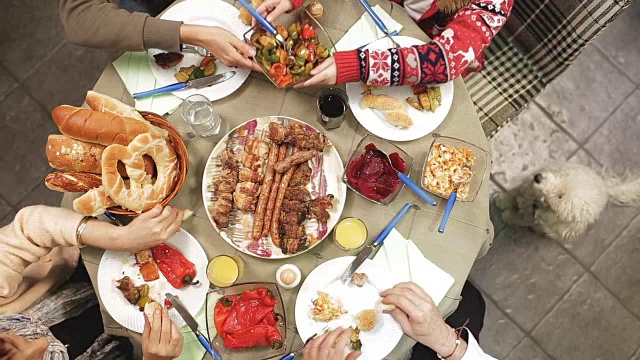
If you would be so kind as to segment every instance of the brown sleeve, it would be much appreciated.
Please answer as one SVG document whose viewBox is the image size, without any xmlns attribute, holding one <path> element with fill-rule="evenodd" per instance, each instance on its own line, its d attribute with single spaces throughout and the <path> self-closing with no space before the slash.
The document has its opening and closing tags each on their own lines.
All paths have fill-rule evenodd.
<svg viewBox="0 0 640 360">
<path fill-rule="evenodd" d="M 106 0 L 59 0 L 59 10 L 61 20 L 68 38 L 73 43 L 89 47 L 113 49 L 131 51 L 140 51 L 150 48 L 157 48 L 169 51 L 180 52 L 180 46 L 179 30 L 181 22 L 158 19 L 154 18 L 147 14 L 137 12 L 131 13 Z"/>
</svg>

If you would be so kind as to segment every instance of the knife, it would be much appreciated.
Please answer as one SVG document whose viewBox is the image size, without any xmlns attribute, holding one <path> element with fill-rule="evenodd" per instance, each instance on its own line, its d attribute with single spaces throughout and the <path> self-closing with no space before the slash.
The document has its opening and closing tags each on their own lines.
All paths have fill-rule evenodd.
<svg viewBox="0 0 640 360">
<path fill-rule="evenodd" d="M 372 8 L 366 0 L 358 0 L 365 9 L 372 19 L 375 24 L 393 43 L 397 45 L 391 36 L 397 35 L 397 32 L 390 33 L 388 29 L 382 20 Z"/>
<path fill-rule="evenodd" d="M 132 94 L 134 99 L 138 99 L 159 94 L 185 89 L 196 89 L 214 85 L 231 79 L 237 73 L 234 71 L 230 71 L 224 73 L 184 82 L 180 82 L 165 86 L 160 88 Z"/>
<path fill-rule="evenodd" d="M 375 248 L 382 244 L 391 231 L 398 223 L 407 213 L 412 206 L 412 204 L 408 203 L 404 205 L 404 206 L 387 226 L 383 230 L 376 238 L 372 244 L 367 246 L 360 252 L 347 269 L 343 275 L 341 279 L 342 283 L 345 284 L 369 256 Z"/>
<path fill-rule="evenodd" d="M 181 301 L 171 294 L 166 292 L 165 297 L 170 301 L 174 308 L 184 320 L 197 337 L 199 341 L 205 349 L 207 353 L 217 360 L 222 360 L 220 354 L 214 349 L 212 347 L 207 339 L 198 329 L 198 325 L 197 322 L 184 306 Z"/>
</svg>

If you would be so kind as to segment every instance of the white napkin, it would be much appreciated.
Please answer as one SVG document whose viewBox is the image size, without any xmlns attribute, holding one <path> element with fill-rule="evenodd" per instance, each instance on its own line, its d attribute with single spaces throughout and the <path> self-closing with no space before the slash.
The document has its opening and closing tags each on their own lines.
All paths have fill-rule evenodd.
<svg viewBox="0 0 640 360">
<path fill-rule="evenodd" d="M 335 47 L 337 51 L 343 51 L 356 49 L 363 45 L 368 44 L 384 36 L 384 33 L 378 29 L 368 13 L 365 11 L 361 17 L 338 42 Z M 392 18 L 377 4 L 373 9 L 387 27 L 390 32 L 396 31 L 399 33 L 403 26 L 397 22 Z"/>
<path fill-rule="evenodd" d="M 184 345 L 183 350 L 179 357 L 175 360 L 183 360 L 202 359 L 206 351 L 200 343 L 197 337 L 187 325 L 185 325 L 180 330 L 184 337 Z M 205 303 L 199 312 L 194 317 L 199 326 L 199 329 L 204 336 L 207 337 L 206 324 L 207 316 L 209 320 L 209 340 L 212 340 L 216 337 L 217 333 L 213 319 L 213 312 L 214 306 L 210 306 L 209 312 L 207 315 L 206 302 Z M 207 295 L 208 300 L 211 304 L 215 304 L 222 296 L 215 292 Z"/>
<path fill-rule="evenodd" d="M 112 63 L 122 79 L 127 89 L 131 94 L 154 89 L 163 86 L 156 79 L 151 71 L 146 52 L 126 52 Z M 173 113 L 181 104 L 183 100 L 170 93 L 166 93 L 137 100 L 134 100 L 136 109 L 142 111 L 148 111 L 163 115 L 169 113 Z"/>
<path fill-rule="evenodd" d="M 411 240 L 406 240 L 397 230 L 393 229 L 374 258 L 373 261 L 383 266 L 387 266 L 393 277 L 395 283 L 411 281 L 422 287 L 431 297 L 436 305 L 440 303 L 454 282 L 454 278 L 424 257 L 421 252 Z"/>
</svg>

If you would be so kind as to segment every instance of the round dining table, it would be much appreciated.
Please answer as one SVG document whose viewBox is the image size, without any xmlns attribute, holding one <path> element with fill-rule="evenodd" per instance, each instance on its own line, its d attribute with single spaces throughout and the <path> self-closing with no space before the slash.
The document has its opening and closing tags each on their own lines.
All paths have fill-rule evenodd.
<svg viewBox="0 0 640 360">
<path fill-rule="evenodd" d="M 460 293 L 475 260 L 488 250 L 494 235 L 489 213 L 489 167 L 476 197 L 473 202 L 460 202 L 454 207 L 445 232 L 439 234 L 438 227 L 447 201 L 439 198 L 437 207 L 430 206 L 406 187 L 389 206 L 378 205 L 348 190 L 341 217 L 357 217 L 365 222 L 370 236 L 368 243 L 382 230 L 407 202 L 420 205 L 421 210 L 412 210 L 396 227 L 402 236 L 413 241 L 425 257 L 453 277 L 455 281 L 438 307 L 445 318 L 458 307 Z M 195 214 L 181 226 L 198 240 L 209 259 L 222 254 L 240 256 L 245 262 L 245 271 L 239 282 L 275 282 L 275 272 L 282 264 L 291 263 L 299 267 L 304 279 L 315 267 L 334 258 L 350 255 L 336 246 L 330 234 L 317 246 L 306 252 L 286 259 L 262 259 L 244 254 L 226 242 L 216 231 L 208 218 L 202 195 L 202 181 L 206 163 L 217 139 L 205 139 L 187 136 L 188 129 L 179 111 L 164 116 L 182 132 L 189 155 L 188 175 L 178 196 L 172 200 L 171 205 L 179 208 L 192 210 Z M 299 119 L 322 129 L 316 119 L 317 97 L 320 89 L 279 90 L 261 73 L 253 72 L 244 84 L 232 94 L 213 103 L 227 131 L 248 120 L 263 116 L 278 115 Z M 490 148 L 463 80 L 459 78 L 454 81 L 454 97 L 451 109 L 443 122 L 434 132 L 464 140 L 488 152 L 490 161 Z M 357 0 L 333 0 L 323 2 L 326 12 L 321 22 L 333 40 L 338 41 L 363 14 L 364 10 Z M 367 132 L 349 112 L 342 127 L 325 131 L 345 164 L 353 149 Z M 133 100 L 112 64 L 108 65 L 92 90 L 133 105 Z M 395 20 L 403 26 L 401 34 L 426 41 L 430 40 L 401 7 L 386 0 L 368 0 L 372 6 L 379 5 Z M 395 143 L 415 159 L 410 178 L 419 183 L 424 162 L 432 139 L 430 135 L 416 140 Z M 288 332 L 287 351 L 299 349 L 303 344 L 295 328 L 295 303 L 299 286 L 290 290 L 282 290 Z M 80 252 L 97 293 L 97 272 L 104 250 L 87 247 Z M 140 344 L 142 335 L 127 330 L 114 321 L 105 310 L 101 302 L 105 333 L 130 338 L 134 344 Z M 400 359 L 416 342 L 405 335 L 386 359 Z M 75 195 L 66 194 L 61 205 L 70 209 Z M 224 0 L 239 7 L 233 0 Z"/>
</svg>

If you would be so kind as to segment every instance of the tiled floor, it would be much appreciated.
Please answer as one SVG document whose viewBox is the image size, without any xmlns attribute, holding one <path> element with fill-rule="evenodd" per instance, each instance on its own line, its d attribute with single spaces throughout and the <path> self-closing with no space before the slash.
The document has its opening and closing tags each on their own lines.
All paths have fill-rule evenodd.
<svg viewBox="0 0 640 360">
<path fill-rule="evenodd" d="M 477 262 L 472 270 L 471 279 L 487 297 L 488 307 L 481 343 L 487 351 L 502 359 L 640 359 L 640 213 L 639 209 L 609 206 L 599 221 L 586 234 L 569 245 L 562 245 L 521 228 L 506 227 L 496 220 L 496 239 L 488 254 Z M 518 118 L 501 130 L 491 142 L 494 152 L 492 181 L 496 191 L 517 186 L 523 178 L 544 165 L 557 161 L 574 161 L 598 169 L 605 167 L 619 173 L 627 169 L 640 171 L 640 11 L 640 3 L 636 2 L 582 54 L 573 65 L 543 92 Z"/>
<path fill-rule="evenodd" d="M 640 360 L 640 209 L 610 207 L 596 225 L 585 235 L 570 245 L 563 245 L 543 238 L 524 229 L 505 227 L 496 221 L 496 239 L 488 255 L 477 262 L 470 276 L 487 297 L 487 314 L 481 342 L 486 351 L 501 359 L 625 359 Z M 492 141 L 494 158 L 492 190 L 498 191 L 517 185 L 523 177 L 551 161 L 575 161 L 598 168 L 605 166 L 616 171 L 627 169 L 640 170 L 640 23 L 640 3 L 636 2 L 558 79 L 517 119 L 500 132 Z M 50 170 L 42 153 L 47 136 L 55 130 L 49 114 L 53 106 L 64 103 L 79 105 L 109 60 L 109 52 L 78 47 L 66 42 L 57 16 L 57 1 L 9 0 L 8 10 L 0 13 L 0 116 L 3 126 L 0 136 L 0 174 L 0 225 L 6 224 L 21 207 L 32 204 L 59 204 L 61 197 L 43 186 L 43 178 Z"/>
</svg>

